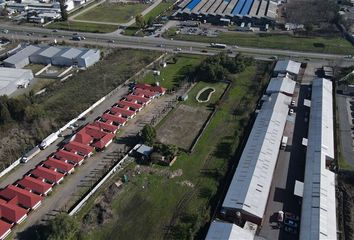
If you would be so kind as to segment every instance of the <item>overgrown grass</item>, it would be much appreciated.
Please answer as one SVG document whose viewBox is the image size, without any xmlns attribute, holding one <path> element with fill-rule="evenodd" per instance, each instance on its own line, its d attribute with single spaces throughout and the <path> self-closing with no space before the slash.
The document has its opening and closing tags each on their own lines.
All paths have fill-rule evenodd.
<svg viewBox="0 0 354 240">
<path fill-rule="evenodd" d="M 134 18 L 138 14 L 142 12 L 142 11 L 150 5 L 141 3 L 133 4 L 126 4 L 110 3 L 106 2 L 99 5 L 77 16 L 75 19 L 80 20 L 86 20 L 102 22 L 125 23 Z"/>
<path fill-rule="evenodd" d="M 144 78 L 139 80 L 139 82 L 147 83 L 152 84 L 150 83 L 155 83 L 156 81 L 160 82 L 161 85 L 169 89 L 171 89 L 175 87 L 179 84 L 179 82 L 185 78 L 185 74 L 188 69 L 192 67 L 194 67 L 201 62 L 204 57 L 199 56 L 195 55 L 180 55 L 176 57 L 177 62 L 175 63 L 170 63 L 172 61 L 169 61 L 166 68 L 162 68 L 158 70 L 160 70 L 160 76 L 154 76 L 152 72 L 147 73 L 147 74 Z"/>
<path fill-rule="evenodd" d="M 269 48 L 278 49 L 289 50 L 304 51 L 324 53 L 350 54 L 354 54 L 354 47 L 346 40 L 340 37 L 317 37 L 295 36 L 284 34 L 275 34 L 265 33 L 261 34 L 251 33 L 225 32 L 220 33 L 218 37 L 211 37 L 196 35 L 191 35 L 175 34 L 176 30 L 175 28 L 171 28 L 164 36 L 170 38 L 172 37 L 177 40 L 195 41 L 211 43 L 214 42 L 247 47 Z"/>
<path fill-rule="evenodd" d="M 118 29 L 118 26 L 114 25 L 105 24 L 87 23 L 82 22 L 64 21 L 57 21 L 59 22 L 54 22 L 48 25 L 47 28 L 54 29 L 66 30 L 73 31 L 84 32 L 103 33 L 107 33 L 112 32 Z"/>
<path fill-rule="evenodd" d="M 132 177 L 129 183 L 125 185 L 125 190 L 119 194 L 112 203 L 113 213 L 113 220 L 84 234 L 85 239 L 139 239 L 143 237 L 147 239 L 188 239 L 195 236 L 198 230 L 210 220 L 210 201 L 217 191 L 221 179 L 227 169 L 228 162 L 232 157 L 238 144 L 238 139 L 246 124 L 250 113 L 255 105 L 260 93 L 256 90 L 252 91 L 251 87 L 256 67 L 252 66 L 237 76 L 237 79 L 226 98 L 219 106 L 217 112 L 207 128 L 192 154 L 181 153 L 176 163 L 172 166 L 171 170 L 183 169 L 183 175 L 179 177 L 169 178 L 156 174 L 142 173 Z M 250 100 L 248 110 L 241 115 L 234 115 L 235 108 L 244 98 L 246 94 Z M 161 169 L 161 167 L 154 166 L 154 168 Z M 192 183 L 187 187 L 186 183 Z"/>
<path fill-rule="evenodd" d="M 44 110 L 45 114 L 58 120 L 58 122 L 64 122 L 71 119 L 90 105 L 115 88 L 124 81 L 140 70 L 143 67 L 155 59 L 160 54 L 155 52 L 123 49 L 117 49 L 103 60 L 85 71 L 80 72 L 64 82 L 57 82 L 48 87 L 46 93 L 35 100 L 39 103 L 39 107 Z"/>
</svg>

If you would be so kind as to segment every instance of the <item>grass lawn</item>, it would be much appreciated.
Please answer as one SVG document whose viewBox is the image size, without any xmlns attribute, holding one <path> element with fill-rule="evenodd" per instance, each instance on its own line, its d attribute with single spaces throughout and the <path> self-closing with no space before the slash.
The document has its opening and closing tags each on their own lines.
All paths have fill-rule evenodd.
<svg viewBox="0 0 354 240">
<path fill-rule="evenodd" d="M 125 23 L 132 19 L 138 14 L 142 12 L 142 11 L 150 5 L 141 3 L 133 4 L 122 4 L 105 2 L 105 3 L 99 5 L 92 9 L 77 16 L 75 19 L 80 20 L 92 20 L 100 22 Z"/>
<path fill-rule="evenodd" d="M 214 83 L 202 82 L 198 82 L 188 94 L 188 98 L 185 103 L 185 104 L 193 106 L 199 106 L 203 105 L 205 106 L 211 104 L 215 104 L 225 90 L 225 89 L 227 86 L 227 84 L 225 83 Z M 214 94 L 213 92 L 209 101 L 204 103 L 199 103 L 196 99 L 198 92 L 204 88 L 206 87 L 211 87 L 215 89 L 215 90 Z"/>
<path fill-rule="evenodd" d="M 143 79 L 137 80 L 140 82 L 147 83 L 151 84 L 157 82 L 155 81 L 159 81 L 162 86 L 171 89 L 177 85 L 180 80 L 184 78 L 184 74 L 187 68 L 195 66 L 201 62 L 204 57 L 199 56 L 195 55 L 181 55 L 177 56 L 177 62 L 173 64 L 167 64 L 167 67 L 165 68 L 160 69 L 160 76 L 153 76 L 152 72 L 149 72 Z"/>
<path fill-rule="evenodd" d="M 261 92 L 257 91 L 250 91 L 256 67 L 252 66 L 237 76 L 237 80 L 219 106 L 215 115 L 203 134 L 193 153 L 180 153 L 176 163 L 171 167 L 171 171 L 182 169 L 183 175 L 179 177 L 169 178 L 156 174 L 144 173 L 138 174 L 131 178 L 129 183 L 124 186 L 124 190 L 114 200 L 112 204 L 113 214 L 113 219 L 107 223 L 92 230 L 84 233 L 84 239 L 142 239 L 191 239 L 197 237 L 199 231 L 210 219 L 210 201 L 217 191 L 221 177 L 225 174 L 228 162 L 232 157 L 238 145 L 240 135 L 244 128 L 250 114 Z M 241 116 L 234 115 L 234 110 L 246 95 L 251 99 L 248 110 Z M 164 169 L 158 166 L 152 167 L 156 169 Z M 169 235 L 165 235 L 168 229 Z"/>
<path fill-rule="evenodd" d="M 54 29 L 66 30 L 82 32 L 104 33 L 108 33 L 117 30 L 118 26 L 105 24 L 87 23 L 79 22 L 66 21 L 62 22 L 54 22 L 48 25 L 47 28 Z"/>
<path fill-rule="evenodd" d="M 146 21 L 150 18 L 152 18 L 154 19 L 163 13 L 167 10 L 173 5 L 175 1 L 167 0 L 162 2 L 153 9 L 148 13 L 144 16 L 144 18 Z"/>
<path fill-rule="evenodd" d="M 195 35 L 189 35 L 175 34 L 175 29 L 171 29 L 164 35 L 169 38 L 172 37 L 177 40 L 195 41 L 211 43 L 214 42 L 249 47 L 269 48 L 302 51 L 306 51 L 324 53 L 350 54 L 354 54 L 354 47 L 345 39 L 338 37 L 299 37 L 283 34 L 263 34 L 249 33 L 227 32 L 220 33 L 219 37 L 211 37 Z"/>
</svg>

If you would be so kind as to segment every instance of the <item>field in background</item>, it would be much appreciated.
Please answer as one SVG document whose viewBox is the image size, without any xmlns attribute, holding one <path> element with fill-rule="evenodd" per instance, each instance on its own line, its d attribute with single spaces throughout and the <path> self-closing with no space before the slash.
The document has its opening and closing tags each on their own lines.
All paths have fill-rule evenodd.
<svg viewBox="0 0 354 240">
<path fill-rule="evenodd" d="M 173 38 L 177 40 L 194 41 L 211 43 L 214 42 L 247 47 L 270 48 L 277 49 L 301 51 L 306 51 L 324 53 L 350 54 L 354 54 L 354 47 L 346 40 L 339 37 L 316 37 L 294 36 L 283 34 L 269 34 L 267 33 L 263 34 L 249 33 L 227 32 L 222 32 L 216 37 L 211 37 L 196 35 L 175 34 L 177 28 L 170 28 L 164 35 L 168 38 Z"/>
<path fill-rule="evenodd" d="M 60 21 L 58 22 L 54 22 L 48 25 L 47 28 L 54 29 L 65 30 L 83 32 L 104 33 L 109 33 L 114 31 L 118 29 L 118 26 L 114 25 L 102 24 L 94 23 L 76 22 L 70 21 L 66 21 L 62 22 Z"/>
<path fill-rule="evenodd" d="M 133 4 L 126 4 L 110 3 L 106 2 L 94 7 L 94 8 L 75 17 L 76 20 L 85 20 L 101 22 L 124 23 L 128 22 L 129 20 L 134 19 L 136 15 L 140 13 L 150 5 L 141 3 Z"/>
</svg>

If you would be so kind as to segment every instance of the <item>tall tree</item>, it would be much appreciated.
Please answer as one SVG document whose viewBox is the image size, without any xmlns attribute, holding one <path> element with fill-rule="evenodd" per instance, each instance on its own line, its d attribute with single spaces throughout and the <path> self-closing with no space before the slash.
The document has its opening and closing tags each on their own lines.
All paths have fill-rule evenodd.
<svg viewBox="0 0 354 240">
<path fill-rule="evenodd" d="M 142 14 L 138 14 L 137 16 L 136 14 L 135 20 L 136 24 L 139 28 L 143 28 L 145 25 L 145 20 Z"/>
<path fill-rule="evenodd" d="M 12 120 L 10 112 L 9 112 L 7 104 L 1 101 L 0 104 L 0 122 L 1 124 L 5 124 L 11 121 Z"/>
<path fill-rule="evenodd" d="M 78 230 L 78 225 L 77 221 L 73 218 L 66 214 L 59 214 L 53 219 L 49 222 L 48 227 L 48 231 L 49 235 L 47 239 L 50 240 L 67 240 L 74 239 L 75 235 Z"/>
<path fill-rule="evenodd" d="M 156 137 L 156 131 L 154 127 L 148 124 L 146 124 L 142 130 L 141 135 L 143 142 L 148 145 L 151 146 L 154 144 Z"/>
<path fill-rule="evenodd" d="M 62 21 L 66 21 L 68 19 L 68 15 L 67 10 L 65 4 L 65 0 L 59 0 L 61 15 Z"/>
</svg>

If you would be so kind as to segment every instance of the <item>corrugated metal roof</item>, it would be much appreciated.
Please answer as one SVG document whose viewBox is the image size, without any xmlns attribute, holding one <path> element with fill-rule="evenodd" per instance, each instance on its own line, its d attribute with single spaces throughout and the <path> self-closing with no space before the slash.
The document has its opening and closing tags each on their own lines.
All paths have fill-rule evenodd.
<svg viewBox="0 0 354 240">
<path fill-rule="evenodd" d="M 50 58 L 53 57 L 61 51 L 63 50 L 61 49 L 56 47 L 50 46 L 52 47 L 44 48 L 44 50 L 38 53 L 38 55 Z"/>
<path fill-rule="evenodd" d="M 99 50 L 95 49 L 86 49 L 85 53 L 84 51 L 83 54 L 78 58 L 84 59 L 96 54 Z"/>
<path fill-rule="evenodd" d="M 268 102 L 264 102 L 262 107 L 256 119 L 234 175 L 224 201 L 222 207 L 233 209 L 240 209 L 252 215 L 262 218 L 265 210 L 273 175 L 278 155 L 280 144 L 288 113 L 288 105 L 290 104 L 291 98 L 281 93 L 273 93 Z"/>
<path fill-rule="evenodd" d="M 280 60 L 278 61 L 277 62 L 274 71 L 277 72 L 287 72 L 295 74 L 299 74 L 300 69 L 301 65 L 302 64 L 291 60 Z"/>
<path fill-rule="evenodd" d="M 70 49 L 66 49 L 66 50 L 61 56 L 61 57 L 71 59 L 78 57 L 81 53 L 82 55 L 82 51 L 78 49 L 74 48 L 68 48 Z"/>
<path fill-rule="evenodd" d="M 296 82 L 286 77 L 279 77 L 275 78 L 272 78 L 270 81 L 266 91 L 267 94 L 271 94 L 277 92 L 281 92 L 289 94 L 293 95 L 292 94 L 294 93 Z"/>
<path fill-rule="evenodd" d="M 335 174 L 326 169 L 326 160 L 330 160 L 334 159 L 333 115 L 332 86 L 332 82 L 325 79 L 317 79 L 313 81 L 312 87 L 311 110 L 310 114 L 308 140 L 305 171 L 304 188 L 302 207 L 300 235 L 300 239 L 304 240 L 317 239 L 324 239 L 333 240 L 337 239 L 336 209 L 335 190 Z"/>
<path fill-rule="evenodd" d="M 213 221 L 210 226 L 206 237 L 205 240 L 238 240 L 236 239 L 243 240 L 251 240 L 255 239 L 255 230 L 257 229 L 250 230 L 252 229 L 245 229 L 231 223 L 222 222 L 218 221 Z"/>
<path fill-rule="evenodd" d="M 41 48 L 33 45 L 29 45 L 31 46 L 28 46 L 23 49 L 10 57 L 4 60 L 4 62 L 6 62 L 10 64 L 15 64 L 21 61 L 25 58 L 27 58 L 31 55 L 41 50 Z"/>
</svg>

